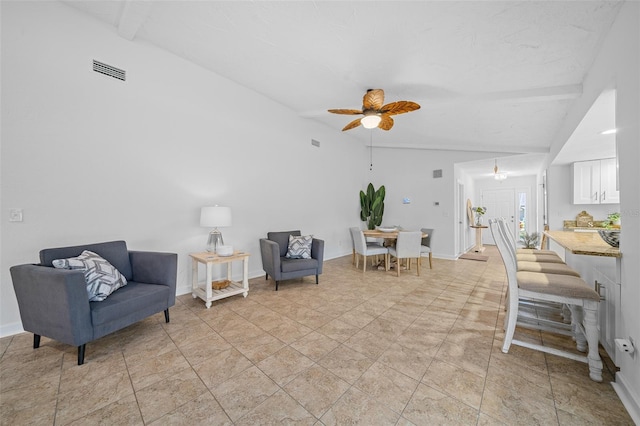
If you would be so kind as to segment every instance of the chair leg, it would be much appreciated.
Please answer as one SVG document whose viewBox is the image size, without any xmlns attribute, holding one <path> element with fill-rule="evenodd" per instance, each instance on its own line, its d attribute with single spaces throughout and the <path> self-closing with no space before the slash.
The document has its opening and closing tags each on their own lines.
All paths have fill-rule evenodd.
<svg viewBox="0 0 640 426">
<path fill-rule="evenodd" d="M 356 253 L 355 249 L 352 249 L 352 265 L 355 264 L 356 258 Z"/>
<path fill-rule="evenodd" d="M 84 361 L 85 352 L 86 344 L 84 344 L 79 346 L 78 347 L 78 365 L 83 365 Z"/>
<path fill-rule="evenodd" d="M 420 268 L 421 268 L 420 262 L 420 258 L 417 258 L 416 261 L 417 267 L 416 265 L 417 270 L 417 274 L 419 277 L 421 272 Z"/>
<path fill-rule="evenodd" d="M 397 275 L 399 278 L 400 274 L 401 264 L 401 259 L 397 258 L 396 259 L 396 265 Z"/>
<path fill-rule="evenodd" d="M 34 334 L 33 347 L 35 349 L 39 348 L 41 336 L 37 334 Z"/>
<path fill-rule="evenodd" d="M 268 280 L 269 277 L 268 274 L 265 274 L 265 280 Z"/>
<path fill-rule="evenodd" d="M 429 263 L 430 269 L 434 269 L 432 267 L 432 255 L 430 251 L 429 254 Z"/>
<path fill-rule="evenodd" d="M 165 321 L 167 323 L 171 322 L 170 321 L 169 313 L 169 309 L 168 308 L 164 311 Z"/>
<path fill-rule="evenodd" d="M 278 291 L 278 287 L 279 281 L 276 280 L 275 282 L 276 284 L 275 291 Z"/>
<path fill-rule="evenodd" d="M 507 310 L 505 320 L 505 334 L 502 349 L 502 353 L 508 353 L 513 337 L 515 331 L 518 313 L 518 300 L 513 301 L 510 297 L 507 302 Z"/>
<path fill-rule="evenodd" d="M 316 284 L 319 284 L 319 279 L 318 274 L 315 275 L 316 279 Z"/>
</svg>

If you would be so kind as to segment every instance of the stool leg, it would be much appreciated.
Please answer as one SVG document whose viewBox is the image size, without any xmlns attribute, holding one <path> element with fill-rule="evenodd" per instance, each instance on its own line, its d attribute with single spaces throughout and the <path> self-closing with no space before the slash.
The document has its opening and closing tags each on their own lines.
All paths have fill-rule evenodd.
<svg viewBox="0 0 640 426">
<path fill-rule="evenodd" d="M 588 301 L 584 307 L 584 325 L 586 337 L 588 344 L 588 354 L 587 356 L 591 379 L 597 382 L 602 382 L 602 372 L 603 364 L 599 354 L 598 345 L 597 313 L 598 309 L 598 302 L 592 301 Z"/>
</svg>

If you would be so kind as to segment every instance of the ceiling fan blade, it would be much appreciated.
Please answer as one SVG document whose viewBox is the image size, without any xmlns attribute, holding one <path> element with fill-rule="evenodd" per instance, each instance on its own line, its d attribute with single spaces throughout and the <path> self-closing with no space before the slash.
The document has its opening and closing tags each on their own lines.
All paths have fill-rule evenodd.
<svg viewBox="0 0 640 426">
<path fill-rule="evenodd" d="M 363 110 L 378 110 L 383 107 L 384 101 L 384 91 L 381 89 L 369 89 L 363 98 Z"/>
<path fill-rule="evenodd" d="M 349 130 L 357 127 L 360 126 L 361 122 L 359 117 L 358 119 L 354 120 L 345 126 L 342 130 L 343 131 Z"/>
<path fill-rule="evenodd" d="M 398 102 L 393 102 L 383 106 L 380 111 L 385 114 L 396 115 L 406 113 L 420 109 L 420 105 L 414 102 L 410 101 L 396 101 Z"/>
<path fill-rule="evenodd" d="M 380 123 L 378 124 L 378 128 L 379 128 L 386 131 L 390 130 L 393 126 L 394 125 L 394 121 L 389 114 L 382 114 Z"/>
<path fill-rule="evenodd" d="M 329 109 L 328 112 L 336 114 L 341 114 L 352 115 L 363 114 L 363 111 L 359 110 L 351 109 Z"/>
</svg>

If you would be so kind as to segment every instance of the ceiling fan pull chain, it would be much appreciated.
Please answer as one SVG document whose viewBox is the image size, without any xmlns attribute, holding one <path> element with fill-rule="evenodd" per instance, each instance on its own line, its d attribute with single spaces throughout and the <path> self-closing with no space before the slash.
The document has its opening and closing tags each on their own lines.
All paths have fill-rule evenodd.
<svg viewBox="0 0 640 426">
<path fill-rule="evenodd" d="M 371 129 L 370 132 L 370 171 L 372 171 L 373 165 L 372 154 L 373 150 L 372 141 L 373 129 Z"/>
</svg>

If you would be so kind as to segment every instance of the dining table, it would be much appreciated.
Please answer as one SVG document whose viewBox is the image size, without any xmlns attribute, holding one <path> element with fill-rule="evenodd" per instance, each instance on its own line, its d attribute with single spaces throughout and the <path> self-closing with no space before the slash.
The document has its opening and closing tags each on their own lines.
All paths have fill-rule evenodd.
<svg viewBox="0 0 640 426">
<path fill-rule="evenodd" d="M 405 230 L 397 230 L 399 229 L 393 230 L 384 231 L 376 229 L 374 230 L 364 230 L 363 233 L 365 237 L 370 238 L 382 238 L 390 240 L 396 240 L 398 236 L 398 233 Z M 422 233 L 422 238 L 428 237 L 428 233 Z"/>
<path fill-rule="evenodd" d="M 384 238 L 384 246 L 394 246 L 396 241 L 398 237 L 399 232 L 407 231 L 403 229 L 387 229 L 383 230 L 377 229 L 372 230 L 364 230 L 363 233 L 366 238 Z M 392 262 L 389 266 L 390 270 L 396 267 L 395 262 Z M 385 264 L 381 261 L 378 265 L 379 268 L 383 268 Z M 422 232 L 422 238 L 428 237 L 428 233 Z"/>
</svg>

